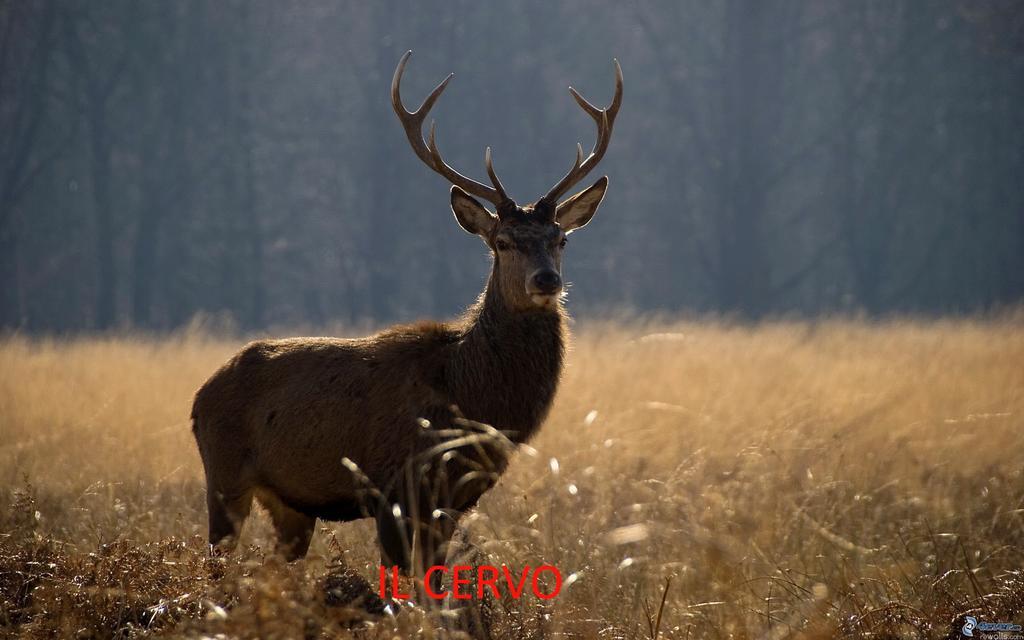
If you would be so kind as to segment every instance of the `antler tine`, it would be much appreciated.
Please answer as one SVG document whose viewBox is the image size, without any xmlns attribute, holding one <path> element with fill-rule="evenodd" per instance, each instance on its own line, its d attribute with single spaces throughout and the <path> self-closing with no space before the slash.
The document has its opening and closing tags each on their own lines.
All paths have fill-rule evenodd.
<svg viewBox="0 0 1024 640">
<path fill-rule="evenodd" d="M 492 159 L 491 147 L 487 146 L 485 152 L 485 166 L 489 177 L 496 191 L 503 201 L 510 201 L 504 189 L 493 168 Z"/>
<path fill-rule="evenodd" d="M 400 83 L 407 63 L 413 51 L 408 51 L 402 57 L 396 69 L 392 82 L 391 91 L 392 105 L 402 124 L 413 150 L 419 158 L 433 168 L 429 153 L 426 146 L 423 142 L 421 130 L 423 121 L 436 101 L 444 90 L 454 74 L 451 74 L 435 87 L 416 111 L 410 112 L 404 107 L 400 95 Z"/>
<path fill-rule="evenodd" d="M 577 144 L 577 158 L 572 169 L 541 199 L 555 206 L 565 192 L 581 180 L 600 162 L 608 148 L 615 119 L 621 105 L 623 92 L 623 78 L 621 68 L 617 60 L 613 60 L 616 73 L 616 82 L 615 91 L 611 104 L 605 109 L 600 109 L 588 101 L 573 88 L 569 88 L 570 94 L 584 111 L 594 120 L 597 127 L 597 138 L 592 151 L 586 159 L 582 161 L 582 146 Z"/>
<path fill-rule="evenodd" d="M 577 152 L 576 157 L 574 164 L 574 170 L 578 170 L 582 164 L 583 158 L 583 149 L 582 145 L 579 141 L 576 148 Z"/>
<path fill-rule="evenodd" d="M 412 53 L 411 49 L 403 55 L 398 64 L 392 81 L 391 94 L 393 108 L 401 123 L 411 146 L 418 157 L 430 168 L 470 194 L 484 199 L 499 207 L 510 201 L 487 160 L 488 172 L 495 187 L 491 188 L 460 173 L 445 162 L 437 148 L 435 138 L 435 126 L 432 121 L 429 138 L 429 144 L 425 143 L 422 134 L 422 125 L 434 104 L 444 90 L 454 74 L 449 74 L 427 97 L 417 110 L 411 113 L 404 107 L 400 95 L 400 83 L 407 63 Z"/>
<path fill-rule="evenodd" d="M 507 203 L 511 202 L 490 166 L 488 166 L 488 172 L 496 188 L 491 188 L 463 175 L 446 163 L 442 158 L 437 146 L 435 134 L 436 128 L 436 122 L 432 120 L 427 145 L 430 160 L 429 165 L 438 173 L 447 179 L 453 184 L 463 188 L 466 192 L 488 200 L 499 209 L 504 209 Z"/>
</svg>

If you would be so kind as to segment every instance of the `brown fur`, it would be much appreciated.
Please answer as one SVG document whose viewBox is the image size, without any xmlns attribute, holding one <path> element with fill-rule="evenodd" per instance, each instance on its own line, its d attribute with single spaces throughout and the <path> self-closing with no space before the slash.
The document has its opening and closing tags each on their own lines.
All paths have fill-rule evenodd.
<svg viewBox="0 0 1024 640">
<path fill-rule="evenodd" d="M 526 442 L 538 430 L 551 405 L 562 368 L 565 340 L 565 315 L 558 297 L 542 305 L 532 302 L 524 284 L 538 268 L 559 268 L 563 232 L 556 222 L 521 217 L 488 227 L 485 240 L 492 248 L 499 236 L 512 247 L 494 251 L 494 265 L 484 294 L 460 321 L 397 326 L 363 339 L 297 338 L 251 342 L 210 378 L 197 393 L 193 408 L 194 431 L 207 475 L 211 544 L 235 540 L 255 496 L 270 510 L 284 552 L 291 558 L 305 555 L 317 517 L 343 521 L 376 516 L 383 561 L 410 570 L 415 548 L 422 567 L 441 561 L 460 514 L 472 507 L 506 467 L 514 444 Z M 504 432 L 506 438 L 473 423 L 484 423 Z M 342 464 L 348 458 L 358 469 Z M 393 517 L 395 504 L 402 516 Z"/>
<path fill-rule="evenodd" d="M 398 84 L 411 52 L 402 57 L 392 83 L 392 103 L 415 152 L 429 167 L 452 181 L 451 206 L 460 226 L 485 240 L 495 259 L 485 293 L 460 322 L 397 326 L 365 339 L 299 338 L 251 342 L 198 390 L 192 411 L 193 427 L 206 473 L 211 545 L 236 539 L 255 496 L 269 509 L 283 550 L 291 559 L 306 554 L 317 517 L 336 520 L 376 517 L 382 562 L 410 571 L 443 562 L 458 520 L 498 480 L 517 444 L 525 442 L 539 429 L 553 401 L 564 358 L 565 318 L 561 303 L 561 258 L 567 234 L 587 224 L 604 198 L 607 177 L 557 205 L 558 199 L 598 163 L 606 149 L 622 94 L 621 72 L 616 61 L 616 94 L 608 110 L 600 110 L 573 94 L 598 126 L 598 142 L 585 161 L 580 150 L 573 170 L 533 206 L 519 207 L 508 198 L 495 175 L 488 150 L 485 161 L 494 189 L 467 178 L 444 164 L 431 137 L 429 146 L 422 138 L 421 123 L 448 81 L 442 82 L 415 113 L 402 107 Z M 497 207 L 497 216 L 468 194 L 487 198 Z"/>
</svg>

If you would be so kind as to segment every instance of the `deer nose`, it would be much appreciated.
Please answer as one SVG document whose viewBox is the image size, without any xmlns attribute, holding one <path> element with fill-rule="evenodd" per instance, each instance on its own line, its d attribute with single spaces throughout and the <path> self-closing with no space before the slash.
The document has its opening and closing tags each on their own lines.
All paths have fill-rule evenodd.
<svg viewBox="0 0 1024 640">
<path fill-rule="evenodd" d="M 532 278 L 532 285 L 536 288 L 538 293 L 545 294 L 552 294 L 556 293 L 561 289 L 562 283 L 561 279 L 558 273 L 549 269 L 541 270 L 535 273 Z"/>
</svg>

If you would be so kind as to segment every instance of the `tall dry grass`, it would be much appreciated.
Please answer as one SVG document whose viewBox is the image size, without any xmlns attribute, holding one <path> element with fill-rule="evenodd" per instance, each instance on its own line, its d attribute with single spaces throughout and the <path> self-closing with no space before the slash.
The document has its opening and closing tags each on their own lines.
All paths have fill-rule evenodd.
<svg viewBox="0 0 1024 640">
<path fill-rule="evenodd" d="M 996 320 L 866 323 L 847 321 L 773 323 L 754 328 L 713 323 L 591 323 L 578 329 L 555 407 L 541 434 L 467 520 L 468 535 L 491 565 L 555 564 L 567 578 L 564 590 L 553 602 L 504 600 L 494 606 L 492 636 L 625 638 L 944 637 L 956 634 L 966 613 L 984 620 L 1021 622 L 1024 611 L 1024 321 L 1015 317 Z M 354 611 L 333 605 L 326 578 L 346 569 L 374 582 L 378 563 L 371 524 L 322 525 L 307 559 L 288 566 L 271 555 L 272 533 L 262 513 L 246 526 L 244 550 L 228 558 L 209 558 L 202 538 L 206 520 L 201 469 L 189 428 L 190 395 L 240 344 L 185 334 L 161 340 L 129 337 L 46 340 L 10 337 L 0 344 L 0 634 L 46 637 L 182 636 L 283 637 L 437 635 L 437 612 L 412 610 L 353 626 Z"/>
</svg>

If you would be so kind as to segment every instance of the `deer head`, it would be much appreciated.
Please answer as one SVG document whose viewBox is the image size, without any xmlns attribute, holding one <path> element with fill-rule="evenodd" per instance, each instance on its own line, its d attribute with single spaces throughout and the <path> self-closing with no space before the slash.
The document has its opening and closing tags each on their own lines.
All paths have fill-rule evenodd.
<svg viewBox="0 0 1024 640">
<path fill-rule="evenodd" d="M 429 167 L 451 183 L 451 206 L 457 220 L 463 229 L 482 238 L 495 257 L 491 284 L 497 287 L 507 307 L 515 310 L 554 309 L 562 294 L 561 259 L 567 235 L 587 224 L 595 214 L 609 185 L 607 176 L 601 177 L 591 186 L 562 201 L 563 195 L 592 171 L 605 154 L 622 98 L 623 86 L 621 69 L 615 60 L 616 84 L 613 100 L 606 109 L 597 108 L 570 87 L 570 94 L 597 125 L 597 138 L 591 153 L 584 159 L 582 145 L 577 145 L 576 161 L 570 171 L 542 197 L 532 204 L 521 206 L 509 198 L 493 168 L 490 147 L 485 151 L 485 166 L 492 186 L 475 181 L 458 172 L 442 159 L 435 140 L 435 123 L 431 123 L 428 140 L 424 140 L 422 130 L 424 120 L 454 74 L 450 75 L 434 89 L 413 113 L 405 109 L 400 96 L 400 81 L 411 54 L 410 50 L 401 59 L 396 69 L 391 90 L 393 107 L 417 156 Z M 493 205 L 494 211 L 489 210 L 477 198 L 485 200 Z"/>
</svg>

